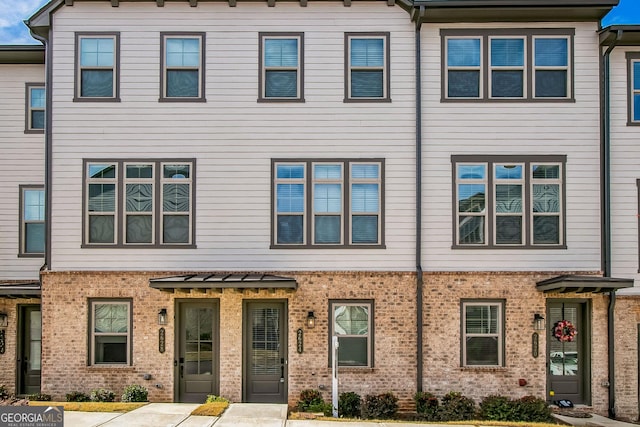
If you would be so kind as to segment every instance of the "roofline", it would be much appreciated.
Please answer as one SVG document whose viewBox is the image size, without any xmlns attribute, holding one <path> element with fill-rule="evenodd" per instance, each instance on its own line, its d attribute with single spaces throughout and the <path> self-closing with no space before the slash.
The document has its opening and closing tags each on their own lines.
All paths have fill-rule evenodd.
<svg viewBox="0 0 640 427">
<path fill-rule="evenodd" d="M 0 45 L 0 64 L 45 64 L 45 48 L 41 45 Z"/>
<path fill-rule="evenodd" d="M 619 0 L 414 0 L 414 5 L 419 6 L 452 8 L 469 7 L 479 7 L 483 8 L 492 7 L 525 7 L 546 8 L 551 7 L 555 8 L 568 7 L 613 7 L 618 5 Z"/>
<path fill-rule="evenodd" d="M 610 46 L 614 44 L 618 46 L 640 46 L 640 25 L 626 25 L 612 25 L 604 28 L 599 31 L 600 46 Z"/>
</svg>

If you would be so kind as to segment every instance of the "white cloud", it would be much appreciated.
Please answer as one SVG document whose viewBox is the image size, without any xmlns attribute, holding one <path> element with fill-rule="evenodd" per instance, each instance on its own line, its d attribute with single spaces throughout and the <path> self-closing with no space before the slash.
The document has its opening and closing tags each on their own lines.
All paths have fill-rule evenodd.
<svg viewBox="0 0 640 427">
<path fill-rule="evenodd" d="M 23 21 L 29 17 L 47 2 L 47 0 L 0 0 L 0 44 L 31 44 L 38 43 L 29 34 L 28 28 L 24 25 Z"/>
</svg>

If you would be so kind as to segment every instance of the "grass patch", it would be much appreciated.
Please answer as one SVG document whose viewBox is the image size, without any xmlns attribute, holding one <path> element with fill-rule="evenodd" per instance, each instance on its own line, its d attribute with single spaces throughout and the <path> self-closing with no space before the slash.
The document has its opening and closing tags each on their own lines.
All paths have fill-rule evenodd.
<svg viewBox="0 0 640 427">
<path fill-rule="evenodd" d="M 28 406 L 62 406 L 65 411 L 101 412 L 118 412 L 123 413 L 128 412 L 146 405 L 149 402 L 137 402 L 133 403 L 123 402 L 62 402 L 40 401 L 30 401 Z"/>
<path fill-rule="evenodd" d="M 191 415 L 209 416 L 213 416 L 218 417 L 226 410 L 230 403 L 226 402 L 212 402 L 210 403 L 205 403 L 201 405 L 191 412 Z"/>
</svg>

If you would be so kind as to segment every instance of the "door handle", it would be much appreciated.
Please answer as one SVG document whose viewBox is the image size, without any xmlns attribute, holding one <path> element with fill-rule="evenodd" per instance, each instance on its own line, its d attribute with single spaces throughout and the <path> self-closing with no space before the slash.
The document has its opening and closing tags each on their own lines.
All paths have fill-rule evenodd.
<svg viewBox="0 0 640 427">
<path fill-rule="evenodd" d="M 184 376 L 184 365 L 182 364 L 180 364 L 180 378 L 183 378 Z"/>
</svg>

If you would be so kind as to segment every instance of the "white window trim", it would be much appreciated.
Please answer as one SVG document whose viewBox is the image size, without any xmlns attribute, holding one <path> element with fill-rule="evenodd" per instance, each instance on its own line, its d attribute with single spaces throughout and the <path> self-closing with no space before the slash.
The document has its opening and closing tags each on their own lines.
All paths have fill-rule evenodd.
<svg viewBox="0 0 640 427">
<path fill-rule="evenodd" d="M 267 100 L 298 100 L 302 99 L 301 90 L 301 70 L 302 48 L 302 36 L 298 35 L 265 35 L 261 37 L 262 51 L 262 56 L 261 60 L 262 64 L 262 73 L 261 77 L 262 85 L 262 89 L 261 98 Z M 267 40 L 272 40 L 277 39 L 289 40 L 293 39 L 297 40 L 297 63 L 296 67 L 288 66 L 277 67 L 273 66 L 268 67 L 266 64 L 266 52 L 265 45 Z M 296 97 L 282 97 L 268 96 L 266 95 L 267 85 L 266 75 L 268 71 L 296 71 Z"/>
<path fill-rule="evenodd" d="M 117 79 L 118 55 L 117 36 L 114 34 L 107 35 L 99 34 L 83 34 L 78 36 L 77 42 L 78 46 L 76 47 L 78 56 L 77 63 L 77 92 L 76 97 L 79 99 L 117 99 Z M 82 66 L 82 49 L 81 47 L 83 39 L 110 39 L 113 44 L 113 66 Z M 82 96 L 82 72 L 84 69 L 91 70 L 112 70 L 112 85 L 113 91 L 111 96 L 104 97 L 86 96 Z"/>
<path fill-rule="evenodd" d="M 525 36 L 488 36 L 488 48 L 489 52 L 488 59 L 489 63 L 488 64 L 488 97 L 491 99 L 527 99 L 527 41 Z M 493 66 L 491 62 L 492 40 L 522 40 L 524 49 L 523 56 L 523 66 Z M 518 97 L 503 97 L 493 96 L 492 77 L 494 71 L 522 71 L 522 77 L 523 95 Z"/>
<path fill-rule="evenodd" d="M 309 173 L 306 162 L 276 162 L 274 165 L 274 195 L 275 195 L 273 204 L 274 214 L 274 220 L 273 229 L 275 230 L 274 237 L 274 242 L 276 245 L 297 247 L 298 246 L 307 245 L 306 237 L 307 233 L 306 232 L 308 224 L 307 201 L 308 188 L 307 187 L 307 174 Z M 303 185 L 303 213 L 293 212 L 278 212 L 278 184 L 298 184 Z M 303 220 L 302 243 L 278 243 L 278 220 L 279 216 L 302 216 Z M 291 166 L 303 166 L 303 178 L 278 178 L 277 176 L 278 166 L 282 165 Z"/>
<path fill-rule="evenodd" d="M 202 77 L 203 53 L 204 38 L 203 35 L 189 34 L 181 35 L 167 34 L 163 34 L 162 40 L 164 53 L 163 70 L 164 83 L 162 89 L 162 98 L 167 99 L 184 99 L 186 100 L 201 99 L 203 96 Z M 198 66 L 171 66 L 167 65 L 167 55 L 168 53 L 166 48 L 168 39 L 197 39 L 199 42 L 198 46 L 199 50 L 199 57 Z M 168 96 L 167 92 L 168 82 L 168 72 L 172 70 L 184 71 L 187 70 L 194 70 L 198 71 L 198 93 L 196 97 L 182 96 Z"/>
<path fill-rule="evenodd" d="M 89 245 L 109 245 L 113 246 L 117 244 L 118 239 L 119 221 L 119 200 L 120 198 L 118 180 L 119 174 L 119 166 L 118 162 L 114 162 L 107 160 L 104 162 L 87 162 L 85 168 L 84 173 L 86 177 L 85 190 L 86 197 L 84 209 L 85 211 L 85 242 Z M 110 184 L 114 185 L 114 210 L 111 212 L 89 212 L 90 194 L 90 184 Z M 104 242 L 96 243 L 90 241 L 91 219 L 94 216 L 112 216 L 114 219 L 114 235 L 113 242 L 108 243 Z M 90 165 L 113 165 L 115 176 L 114 178 L 93 178 L 89 176 Z"/>
<path fill-rule="evenodd" d="M 125 162 L 123 165 L 123 191 L 124 195 L 123 208 L 124 213 L 123 214 L 124 244 L 129 245 L 142 245 L 155 244 L 155 235 L 156 217 L 157 217 L 155 200 L 156 194 L 155 189 L 155 179 L 157 171 L 156 170 L 155 163 L 135 162 Z M 127 184 L 146 184 L 152 186 L 152 208 L 151 212 L 129 212 L 127 209 Z M 139 243 L 131 243 L 126 240 L 128 239 L 127 232 L 128 220 L 130 216 L 151 216 L 152 220 L 152 227 L 151 242 Z M 138 165 L 151 166 L 152 170 L 152 178 L 127 178 L 127 166 L 136 166 Z"/>
<path fill-rule="evenodd" d="M 131 365 L 132 317 L 132 304 L 131 300 L 122 299 L 124 300 L 111 299 L 113 300 L 92 300 L 90 306 L 90 353 L 89 364 L 92 366 L 100 366 L 111 365 L 122 366 Z M 127 309 L 127 318 L 128 320 L 126 333 L 103 333 L 95 332 L 95 323 L 96 305 L 126 305 Z M 96 357 L 95 338 L 98 336 L 127 336 L 126 355 L 126 363 L 102 363 L 96 362 Z"/>
<path fill-rule="evenodd" d="M 349 100 L 374 100 L 387 99 L 389 98 L 388 89 L 388 84 L 389 72 L 387 68 L 388 60 L 387 56 L 388 48 L 387 44 L 388 36 L 378 35 L 366 35 L 350 34 L 348 37 L 348 55 L 347 53 L 348 67 L 347 80 L 348 84 L 347 95 Z M 351 66 L 351 44 L 352 40 L 359 40 L 362 39 L 383 40 L 383 66 Z M 352 94 L 352 71 L 377 71 L 382 70 L 383 74 L 382 88 L 383 88 L 382 96 L 378 97 L 354 97 Z"/>
<path fill-rule="evenodd" d="M 462 306 L 462 366 L 471 368 L 494 367 L 504 366 L 504 342 L 505 340 L 503 327 L 504 321 L 503 303 L 498 301 L 463 301 Z M 466 345 L 467 341 L 467 337 L 496 337 L 498 344 L 498 363 L 495 365 L 470 365 L 467 361 L 467 350 Z M 498 307 L 497 333 L 466 333 L 466 318 L 467 314 L 466 307 L 473 306 L 487 307 L 494 306 Z"/>
<path fill-rule="evenodd" d="M 160 178 L 160 200 L 158 205 L 162 215 L 160 222 L 160 237 L 161 245 L 173 246 L 188 245 L 192 245 L 193 225 L 193 202 L 194 204 L 193 184 L 194 164 L 191 162 L 182 162 L 178 161 L 174 162 L 169 161 L 165 162 L 161 162 L 159 174 Z M 189 185 L 189 207 L 188 211 L 182 212 L 164 212 L 164 184 L 172 184 Z M 164 216 L 187 216 L 189 220 L 188 224 L 188 241 L 183 243 L 164 243 Z M 164 167 L 168 165 L 180 165 L 189 167 L 189 177 L 182 178 L 178 179 L 174 178 L 164 178 Z"/>
<path fill-rule="evenodd" d="M 479 36 L 446 36 L 444 44 L 445 54 L 444 52 L 445 69 L 445 73 L 444 77 L 445 81 L 445 90 L 444 95 L 446 99 L 460 100 L 471 99 L 483 99 L 484 87 L 483 69 L 484 67 L 484 48 L 483 37 Z M 480 44 L 480 60 L 478 66 L 449 66 L 448 61 L 448 41 L 456 39 L 468 40 L 470 39 L 479 40 Z M 449 97 L 449 71 L 477 71 L 479 76 L 479 88 L 477 97 Z"/>
<path fill-rule="evenodd" d="M 527 169 L 524 163 L 515 162 L 511 163 L 507 162 L 496 162 L 492 164 L 493 184 L 493 199 L 492 203 L 493 213 L 493 241 L 495 246 L 523 246 L 525 243 L 526 232 L 525 228 L 526 220 L 525 216 L 526 180 Z M 519 185 L 522 191 L 521 198 L 521 209 L 520 216 L 521 220 L 520 243 L 506 244 L 508 243 L 497 243 L 497 233 L 498 229 L 497 224 L 497 218 L 500 216 L 514 217 L 518 216 L 517 213 L 497 212 L 498 198 L 497 185 Z M 495 171 L 497 166 L 520 166 L 522 171 L 522 177 L 519 179 L 498 179 Z"/>
<path fill-rule="evenodd" d="M 531 224 L 530 229 L 530 241 L 532 246 L 537 246 L 534 242 L 534 227 L 533 222 L 535 217 L 540 217 L 545 216 L 558 218 L 558 245 L 563 245 L 564 228 L 564 223 L 562 219 L 564 218 L 563 203 L 563 190 L 562 177 L 564 176 L 563 165 L 562 163 L 554 162 L 543 162 L 531 161 L 529 166 L 530 170 L 526 172 L 531 176 L 529 192 L 530 197 L 529 204 L 529 212 Z M 534 213 L 534 193 L 533 188 L 534 184 L 541 185 L 549 184 L 550 185 L 558 185 L 558 201 L 559 207 L 558 212 L 541 213 Z M 558 166 L 559 170 L 559 178 L 555 179 L 549 179 L 533 178 L 533 168 L 540 165 L 553 166 Z"/>
<path fill-rule="evenodd" d="M 456 197 L 455 201 L 456 205 L 456 222 L 455 226 L 456 234 L 456 244 L 462 246 L 476 247 L 479 246 L 488 246 L 488 214 L 489 210 L 488 201 L 488 185 L 489 187 L 488 177 L 489 172 L 487 162 L 461 162 L 456 164 L 455 177 L 456 181 L 455 186 Z M 484 211 L 476 212 L 461 212 L 460 207 L 459 186 L 467 184 L 472 185 L 483 185 L 485 189 L 485 207 Z M 484 217 L 484 228 L 483 232 L 485 237 L 484 243 L 471 244 L 469 243 L 462 243 L 460 233 L 460 216 Z M 460 166 L 475 166 L 481 164 L 484 168 L 484 179 L 479 179 L 459 178 L 459 170 Z"/>
<path fill-rule="evenodd" d="M 373 301 L 355 301 L 351 302 L 347 300 L 330 301 L 331 309 L 331 316 L 330 320 L 331 336 L 335 336 L 347 338 L 353 337 L 356 338 L 361 338 L 366 337 L 367 341 L 367 365 L 343 365 L 338 362 L 338 366 L 345 368 L 364 369 L 373 367 L 373 305 Z M 368 333 L 365 335 L 350 335 L 344 334 L 338 335 L 335 331 L 335 314 L 336 308 L 342 306 L 367 307 L 368 311 L 367 328 Z M 331 349 L 329 352 L 331 360 Z"/>
<path fill-rule="evenodd" d="M 349 202 L 349 223 L 349 242 L 352 246 L 375 245 L 381 245 L 382 219 L 382 215 L 381 211 L 382 207 L 382 164 L 378 162 L 354 161 L 348 161 L 349 185 L 349 193 L 351 198 L 353 184 L 376 184 L 378 188 L 378 210 L 374 212 L 353 212 L 353 203 Z M 378 217 L 377 226 L 377 241 L 373 243 L 353 243 L 353 218 L 357 216 L 370 216 L 374 215 Z M 375 165 L 378 169 L 378 178 L 354 178 L 351 175 L 351 165 Z"/>
<path fill-rule="evenodd" d="M 567 99 L 571 97 L 571 89 L 573 84 L 571 70 L 571 60 L 572 56 L 571 47 L 571 39 L 569 36 L 557 35 L 534 35 L 531 42 L 532 56 L 532 74 L 531 78 L 532 82 L 532 91 L 531 98 L 536 99 Z M 567 46 L 567 66 L 538 66 L 535 64 L 536 50 L 535 46 L 538 39 L 562 39 L 566 40 Z M 565 71 L 567 80 L 566 83 L 566 92 L 564 96 L 554 97 L 544 97 L 536 96 L 536 71 L 546 71 L 544 70 L 553 71 Z"/>
<path fill-rule="evenodd" d="M 320 162 L 311 162 L 311 198 L 313 217 L 311 221 L 312 233 L 312 239 L 313 245 L 344 245 L 344 214 L 345 210 L 344 189 L 344 182 L 345 176 L 344 163 Z M 341 208 L 339 213 L 316 212 L 315 201 L 315 184 L 340 184 L 340 189 L 341 199 L 340 204 Z M 338 216 L 340 219 L 340 239 L 339 243 L 316 243 L 315 234 L 316 231 L 315 220 L 317 216 L 325 216 L 334 217 Z M 340 166 L 341 178 L 339 179 L 315 179 L 315 166 L 317 165 Z"/>
</svg>

